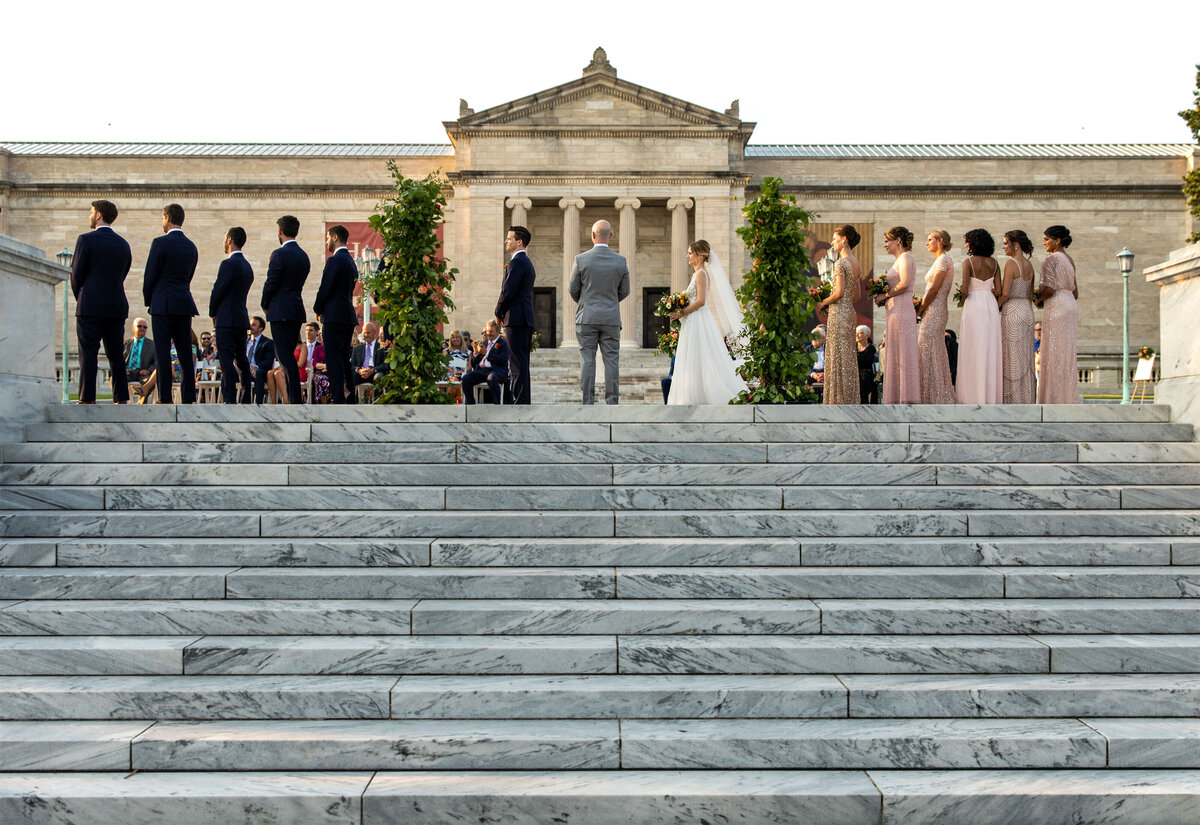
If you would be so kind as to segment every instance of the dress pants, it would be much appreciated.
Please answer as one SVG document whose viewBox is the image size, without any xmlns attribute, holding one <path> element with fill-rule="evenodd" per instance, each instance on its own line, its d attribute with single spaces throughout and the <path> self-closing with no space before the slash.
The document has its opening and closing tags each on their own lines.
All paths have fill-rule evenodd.
<svg viewBox="0 0 1200 825">
<path fill-rule="evenodd" d="M 529 367 L 533 328 L 528 326 L 506 326 L 505 333 L 509 346 L 509 371 L 515 405 L 529 405 L 531 401 L 531 389 Z"/>
<path fill-rule="evenodd" d="M 605 400 L 607 404 L 614 405 L 618 403 L 619 385 L 619 365 L 620 325 L 576 324 L 576 334 L 580 349 L 582 402 L 586 405 L 594 404 L 594 389 L 596 369 L 596 350 L 598 345 L 603 359 L 605 371 Z"/>
<path fill-rule="evenodd" d="M 324 323 L 323 328 L 323 338 L 326 357 L 326 374 L 329 380 L 333 403 L 337 404 L 352 403 L 356 398 L 352 377 L 353 373 L 351 365 L 351 342 L 354 328 L 354 324 L 342 324 Z"/>
<path fill-rule="evenodd" d="M 509 374 L 508 370 L 493 368 L 481 367 L 464 373 L 461 385 L 464 404 L 475 404 L 474 389 L 480 383 L 487 383 L 492 404 L 498 405 L 502 403 L 504 387 L 508 380 Z"/>
<path fill-rule="evenodd" d="M 218 358 L 222 372 L 221 387 L 223 402 L 227 404 L 241 403 L 247 404 L 251 403 L 253 383 L 246 354 L 246 329 L 231 327 L 216 327 L 215 332 Z"/>
<path fill-rule="evenodd" d="M 191 344 L 191 315 L 163 315 L 151 315 L 151 324 L 154 337 L 158 375 L 156 382 L 160 404 L 172 404 L 173 371 L 170 350 L 173 341 L 180 366 L 181 404 L 195 404 L 196 395 L 194 355 Z"/>
<path fill-rule="evenodd" d="M 289 404 L 302 404 L 302 387 L 295 352 L 300 340 L 300 331 L 304 321 L 271 321 L 271 333 L 275 344 L 276 356 L 284 375 Z"/>
<path fill-rule="evenodd" d="M 126 402 L 130 399 L 125 362 L 123 354 L 123 336 L 126 318 L 107 318 L 83 316 L 76 319 L 77 338 L 79 354 L 80 372 L 78 391 L 78 401 L 85 403 L 94 403 L 96 398 L 96 384 L 99 349 L 102 343 L 109 362 L 114 401 Z"/>
</svg>

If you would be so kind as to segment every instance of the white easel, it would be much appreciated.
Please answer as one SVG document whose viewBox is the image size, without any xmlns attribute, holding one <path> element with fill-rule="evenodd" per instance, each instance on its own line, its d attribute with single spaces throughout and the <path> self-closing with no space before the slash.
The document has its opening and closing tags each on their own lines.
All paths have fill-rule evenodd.
<svg viewBox="0 0 1200 825">
<path fill-rule="evenodd" d="M 1133 381 L 1134 385 L 1133 398 L 1137 398 L 1139 403 L 1144 403 L 1146 392 L 1149 384 L 1152 379 L 1154 365 L 1156 360 L 1157 353 L 1147 358 L 1139 358 Z"/>
</svg>

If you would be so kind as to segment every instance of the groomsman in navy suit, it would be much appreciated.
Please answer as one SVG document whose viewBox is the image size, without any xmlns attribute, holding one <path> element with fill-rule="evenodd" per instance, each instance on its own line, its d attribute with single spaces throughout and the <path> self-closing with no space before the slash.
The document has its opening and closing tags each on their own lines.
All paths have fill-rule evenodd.
<svg viewBox="0 0 1200 825">
<path fill-rule="evenodd" d="M 196 395 L 194 358 L 191 342 L 191 318 L 199 314 L 189 288 L 198 260 L 198 252 L 194 243 L 183 234 L 184 210 L 179 204 L 169 204 L 163 208 L 162 226 L 164 234 L 152 242 L 144 274 L 143 296 L 150 313 L 158 368 L 157 386 L 160 404 L 172 403 L 172 371 L 171 344 L 174 343 L 180 367 L 181 403 L 194 404 Z"/>
<path fill-rule="evenodd" d="M 241 227 L 231 227 L 225 236 L 223 247 L 227 257 L 219 266 L 217 278 L 210 297 L 209 313 L 215 332 L 218 358 L 221 366 L 223 402 L 227 404 L 251 402 L 253 384 L 245 342 L 250 323 L 247 307 L 247 297 L 253 281 L 253 270 L 242 251 L 247 238 L 245 230 Z"/>
<path fill-rule="evenodd" d="M 323 324 L 323 340 L 326 357 L 326 370 L 334 404 L 353 403 L 357 400 L 352 379 L 351 356 L 351 342 L 357 319 L 353 303 L 353 290 L 359 273 L 347 247 L 349 232 L 343 225 L 335 225 L 326 232 L 326 250 L 331 253 L 325 264 L 320 285 L 313 308 L 318 320 Z"/>
<path fill-rule="evenodd" d="M 501 293 L 494 313 L 498 323 L 503 323 L 509 350 L 509 371 L 515 403 L 529 405 L 531 401 L 529 366 L 534 325 L 533 290 L 536 275 L 534 267 L 525 251 L 531 240 L 531 233 L 524 226 L 510 226 L 504 245 L 512 257 L 506 268 Z"/>
<path fill-rule="evenodd" d="M 93 231 L 78 236 L 73 259 L 70 285 L 76 301 L 76 326 L 80 365 L 78 404 L 95 404 L 99 347 L 103 344 L 113 384 L 113 398 L 116 403 L 125 403 L 130 399 L 123 350 L 123 331 L 129 308 L 123 282 L 131 267 L 131 252 L 129 244 L 110 227 L 119 214 L 116 205 L 106 200 L 92 201 L 88 225 Z"/>
<path fill-rule="evenodd" d="M 296 242 L 300 224 L 296 216 L 286 215 L 277 220 L 280 247 L 271 254 L 261 302 L 274 339 L 276 355 L 284 375 L 289 404 L 302 404 L 301 384 L 295 352 L 300 340 L 300 330 L 307 318 L 303 304 L 301 292 L 309 274 L 311 265 L 309 257 Z"/>
</svg>

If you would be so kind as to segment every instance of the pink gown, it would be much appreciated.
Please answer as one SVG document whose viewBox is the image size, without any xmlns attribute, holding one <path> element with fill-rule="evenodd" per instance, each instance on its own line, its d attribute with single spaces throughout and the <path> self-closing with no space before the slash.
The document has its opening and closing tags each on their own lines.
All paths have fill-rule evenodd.
<svg viewBox="0 0 1200 825">
<path fill-rule="evenodd" d="M 1042 263 L 1041 285 L 1050 287 L 1056 291 L 1044 304 L 1042 323 L 1043 329 L 1040 350 L 1040 375 L 1037 388 L 1037 403 L 1042 404 L 1079 404 L 1082 400 L 1079 390 L 1076 346 L 1078 313 L 1073 291 L 1076 286 L 1075 269 L 1067 255 L 1061 251 L 1050 254 Z"/>
<path fill-rule="evenodd" d="M 887 300 L 884 357 L 884 376 L 882 404 L 921 404 L 916 315 L 912 300 L 913 290 L 911 285 L 902 292 Z M 894 264 L 886 276 L 890 290 L 895 291 L 901 276 Z"/>
<path fill-rule="evenodd" d="M 918 345 L 921 399 L 923 404 L 956 404 L 955 390 L 952 383 L 947 349 L 945 342 L 945 333 L 948 316 L 948 298 L 953 288 L 954 276 L 954 262 L 948 255 L 942 254 L 935 261 L 925 279 L 925 295 L 929 297 L 932 285 L 939 272 L 946 272 L 939 292 L 931 297 L 919 327 Z"/>
<path fill-rule="evenodd" d="M 957 396 L 960 404 L 1001 404 L 1003 400 L 1002 335 L 1000 314 L 993 290 L 994 277 L 983 280 L 966 277 L 968 292 L 961 315 L 957 377 Z"/>
<path fill-rule="evenodd" d="M 1015 278 L 1010 285 L 1008 298 L 1001 308 L 1001 316 L 1003 340 L 1004 404 L 1031 404 L 1035 402 L 1036 375 L 1035 377 L 1033 339 L 1034 315 L 1031 300 L 1032 280 Z"/>
</svg>

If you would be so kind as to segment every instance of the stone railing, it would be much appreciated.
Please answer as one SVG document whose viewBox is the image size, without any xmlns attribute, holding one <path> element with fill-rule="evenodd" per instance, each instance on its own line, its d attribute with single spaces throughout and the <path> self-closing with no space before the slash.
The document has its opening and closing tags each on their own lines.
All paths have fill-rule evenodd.
<svg viewBox="0 0 1200 825">
<path fill-rule="evenodd" d="M 1143 270 L 1147 281 L 1160 286 L 1160 337 L 1163 353 L 1160 365 L 1161 375 L 1155 394 L 1156 402 L 1171 405 L 1172 420 L 1192 424 L 1200 433 L 1200 337 L 1196 332 L 1197 321 L 1200 317 L 1200 243 L 1173 251 L 1166 262 Z"/>
</svg>

